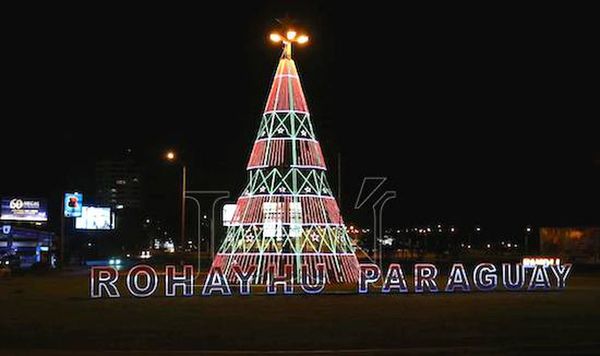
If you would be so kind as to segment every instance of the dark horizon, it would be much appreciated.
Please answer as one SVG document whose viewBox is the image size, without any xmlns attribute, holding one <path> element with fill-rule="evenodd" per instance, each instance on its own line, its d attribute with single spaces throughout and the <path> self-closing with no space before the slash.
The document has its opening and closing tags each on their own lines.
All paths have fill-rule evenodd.
<svg viewBox="0 0 600 356">
<path fill-rule="evenodd" d="M 353 9 L 341 14 L 334 4 L 270 2 L 263 5 L 227 11 L 227 21 L 204 14 L 199 19 L 164 19 L 153 27 L 143 21 L 101 27 L 84 21 L 22 22 L 11 38 L 6 101 L 8 108 L 3 121 L 4 171 L 0 193 L 48 197 L 55 215 L 60 206 L 60 192 L 75 189 L 92 189 L 94 161 L 131 148 L 147 167 L 166 206 L 177 206 L 177 171 L 160 160 L 166 148 L 183 151 L 190 170 L 190 190 L 224 189 L 236 196 L 245 184 L 247 163 L 280 49 L 267 41 L 268 32 L 276 26 L 274 18 L 289 15 L 308 31 L 312 42 L 294 52 L 314 124 L 329 168 L 329 182 L 337 190 L 337 154 L 342 154 L 342 212 L 347 220 L 369 224 L 371 211 L 352 211 L 363 176 L 388 176 L 386 188 L 398 191 L 398 198 L 388 204 L 385 221 L 388 227 L 441 222 L 506 225 L 599 225 L 600 175 L 600 145 L 595 128 L 592 89 L 597 74 L 589 70 L 597 57 L 591 47 L 586 23 L 565 13 L 557 21 L 542 14 L 514 16 L 503 14 L 475 19 L 465 15 L 450 19 L 426 14 L 396 16 Z M 171 208 L 150 207 L 169 216 Z"/>
</svg>

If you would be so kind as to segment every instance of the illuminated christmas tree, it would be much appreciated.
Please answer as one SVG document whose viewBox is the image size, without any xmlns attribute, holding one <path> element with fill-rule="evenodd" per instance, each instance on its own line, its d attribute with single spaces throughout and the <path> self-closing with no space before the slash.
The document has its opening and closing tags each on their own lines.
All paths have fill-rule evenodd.
<svg viewBox="0 0 600 356">
<path fill-rule="evenodd" d="M 288 31 L 285 37 L 278 34 L 271 34 L 271 40 L 283 43 L 283 52 L 277 68 L 247 168 L 248 174 L 248 183 L 238 200 L 236 209 L 224 240 L 213 262 L 212 269 L 218 267 L 230 281 L 238 281 L 231 267 L 238 264 L 244 272 L 253 264 L 257 267 L 253 284 L 265 284 L 269 265 L 281 276 L 284 272 L 284 265 L 291 265 L 295 281 L 299 280 L 304 264 L 309 275 L 314 277 L 318 263 L 325 265 L 325 279 L 327 283 L 346 283 L 355 282 L 359 276 L 358 262 L 335 198 L 326 178 L 326 166 L 319 142 L 317 141 L 295 63 L 292 59 L 292 43 L 305 43 L 309 39 L 305 36 L 297 36 L 294 31 Z"/>
</svg>

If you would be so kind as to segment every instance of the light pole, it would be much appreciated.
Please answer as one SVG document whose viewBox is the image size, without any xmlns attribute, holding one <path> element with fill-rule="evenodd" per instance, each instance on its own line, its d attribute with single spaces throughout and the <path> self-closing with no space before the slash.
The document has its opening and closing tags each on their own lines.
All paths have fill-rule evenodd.
<svg viewBox="0 0 600 356">
<path fill-rule="evenodd" d="M 199 200 L 194 197 L 188 196 L 186 196 L 186 198 L 192 200 L 196 203 L 197 207 L 197 214 L 198 218 L 197 229 L 197 236 L 198 240 L 197 245 L 197 272 L 199 276 L 201 269 L 201 223 L 202 225 L 201 218 L 201 206 Z"/>
<path fill-rule="evenodd" d="M 524 246 L 524 250 L 525 254 L 528 254 L 529 250 L 529 238 L 532 230 L 531 226 L 528 225 L 525 230 L 526 234 L 525 233 Z"/>
<path fill-rule="evenodd" d="M 271 33 L 269 37 L 272 42 L 279 43 L 279 42 L 283 43 L 284 47 L 283 57 L 286 58 L 291 59 L 292 53 L 292 47 L 291 45 L 293 42 L 299 44 L 304 44 L 309 41 L 309 37 L 303 34 L 299 35 L 295 30 L 289 29 L 285 34 L 285 36 L 277 32 Z"/>
<path fill-rule="evenodd" d="M 64 269 L 65 265 L 65 216 L 64 193 L 61 200 L 62 201 L 61 205 L 60 220 L 61 224 L 60 231 L 60 268 Z"/>
<path fill-rule="evenodd" d="M 182 180 L 181 203 L 181 247 L 183 248 L 185 245 L 185 212 L 186 190 L 186 183 L 187 169 L 185 164 L 180 161 L 182 165 Z M 174 151 L 168 151 L 165 155 L 165 157 L 168 161 L 173 162 L 177 160 L 177 157 Z"/>
</svg>

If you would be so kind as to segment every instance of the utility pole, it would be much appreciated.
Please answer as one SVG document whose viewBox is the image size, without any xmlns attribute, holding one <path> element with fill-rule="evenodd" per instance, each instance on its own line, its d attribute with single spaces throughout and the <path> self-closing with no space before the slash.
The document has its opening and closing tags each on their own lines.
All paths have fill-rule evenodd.
<svg viewBox="0 0 600 356">
<path fill-rule="evenodd" d="M 186 191 L 186 181 L 187 169 L 185 164 L 183 165 L 182 166 L 182 184 L 181 207 L 181 246 L 184 247 L 186 242 L 185 239 L 185 213 Z"/>
<path fill-rule="evenodd" d="M 61 224 L 60 235 L 60 262 L 61 268 L 63 268 L 65 264 L 65 219 L 64 215 L 65 207 L 64 194 L 63 194 L 61 206 L 60 217 Z"/>
</svg>

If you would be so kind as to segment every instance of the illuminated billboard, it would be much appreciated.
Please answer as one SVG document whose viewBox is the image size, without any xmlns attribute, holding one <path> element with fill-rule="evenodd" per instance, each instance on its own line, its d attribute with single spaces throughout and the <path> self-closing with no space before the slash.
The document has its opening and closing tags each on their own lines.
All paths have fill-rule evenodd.
<svg viewBox="0 0 600 356">
<path fill-rule="evenodd" d="M 222 218 L 223 226 L 230 226 L 237 206 L 236 204 L 225 204 L 223 207 L 223 211 Z"/>
<path fill-rule="evenodd" d="M 73 192 L 75 193 L 65 193 L 64 200 L 64 217 L 69 218 L 78 217 L 82 217 L 82 211 L 83 197 L 81 193 Z"/>
<path fill-rule="evenodd" d="M 47 205 L 45 200 L 41 199 L 17 197 L 6 197 L 1 200 L 0 220 L 7 221 L 41 222 L 45 222 L 48 220 L 47 215 Z"/>
<path fill-rule="evenodd" d="M 111 211 L 111 207 L 102 207 L 82 206 L 82 216 L 75 219 L 75 228 L 81 230 L 114 230 L 114 215 Z"/>
</svg>

